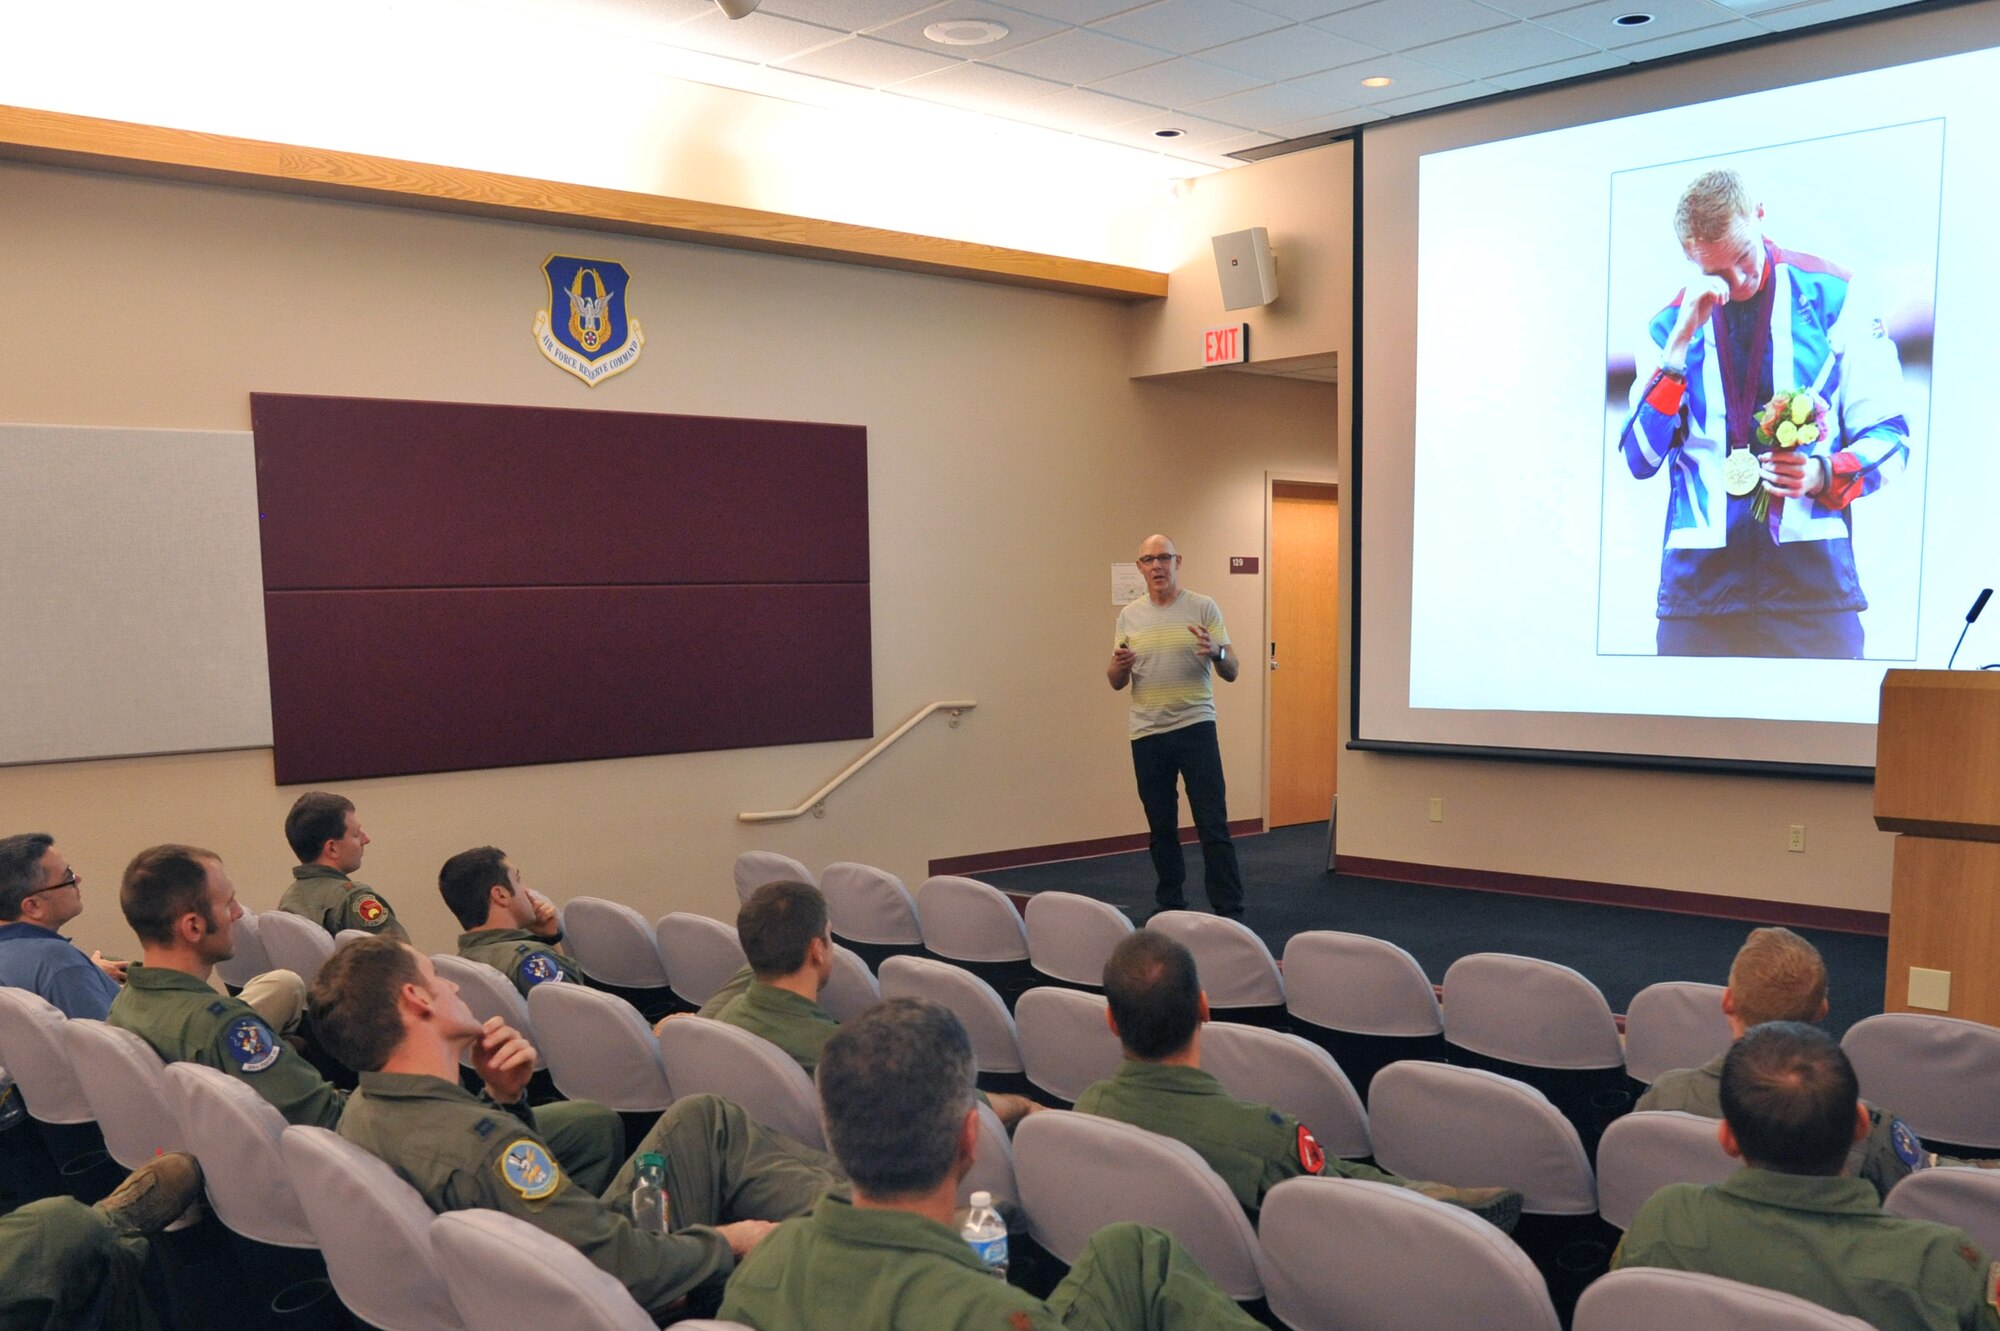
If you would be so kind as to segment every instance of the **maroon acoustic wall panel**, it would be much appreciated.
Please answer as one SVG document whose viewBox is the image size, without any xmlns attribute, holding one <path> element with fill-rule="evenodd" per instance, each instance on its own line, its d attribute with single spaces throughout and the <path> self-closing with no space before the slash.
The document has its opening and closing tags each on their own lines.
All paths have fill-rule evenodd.
<svg viewBox="0 0 2000 1331">
<path fill-rule="evenodd" d="M 866 437 L 862 427 L 554 409 L 257 394 L 253 398 L 277 780 L 282 783 L 867 737 L 873 733 L 867 544 Z"/>
</svg>

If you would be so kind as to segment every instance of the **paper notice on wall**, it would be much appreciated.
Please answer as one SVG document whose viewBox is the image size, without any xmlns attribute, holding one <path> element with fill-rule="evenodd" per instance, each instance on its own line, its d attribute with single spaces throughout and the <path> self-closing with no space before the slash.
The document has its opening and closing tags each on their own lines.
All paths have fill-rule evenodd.
<svg viewBox="0 0 2000 1331">
<path fill-rule="evenodd" d="M 1147 594 L 1145 580 L 1135 562 L 1111 564 L 1111 592 L 1112 604 L 1121 608 Z"/>
</svg>

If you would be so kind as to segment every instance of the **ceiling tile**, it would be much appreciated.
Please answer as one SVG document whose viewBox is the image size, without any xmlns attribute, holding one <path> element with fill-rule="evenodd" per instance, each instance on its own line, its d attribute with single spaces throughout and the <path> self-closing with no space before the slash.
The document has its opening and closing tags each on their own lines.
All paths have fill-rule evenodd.
<svg viewBox="0 0 2000 1331">
<path fill-rule="evenodd" d="M 1310 118 L 1275 127 L 1274 132 L 1286 140 L 1301 138 L 1347 128 L 1363 123 L 1386 118 L 1387 113 L 1375 107 L 1351 107 L 1329 115 Z"/>
<path fill-rule="evenodd" d="M 1576 6 L 1579 0 L 1483 0 L 1490 6 L 1522 18 L 1536 18 Z"/>
<path fill-rule="evenodd" d="M 1613 49 L 1726 22 L 1735 17 L 1729 10 L 1708 0 L 1599 0 L 1541 18 L 1537 24 L 1600 48 Z M 1633 13 L 1652 14 L 1650 23 L 1621 27 L 1613 19 Z"/>
<path fill-rule="evenodd" d="M 1064 23 L 1081 25 L 1095 22 L 1116 13 L 1138 7 L 1146 0 L 1007 0 L 1006 7 Z"/>
<path fill-rule="evenodd" d="M 1369 3 L 1372 0 L 1242 0 L 1250 6 L 1299 21 L 1314 19 Z"/>
<path fill-rule="evenodd" d="M 958 58 L 984 60 L 995 54 L 1049 36 L 1064 26 L 1052 20 L 1004 9 L 995 4 L 956 0 L 868 31 L 872 37 Z M 937 43 L 924 36 L 924 28 L 944 19 L 972 19 L 996 21 L 1009 28 L 1008 35 L 995 41 L 972 46 L 953 46 Z"/>
<path fill-rule="evenodd" d="M 1723 24 L 1696 29 L 1616 48 L 1619 54 L 1635 62 L 1660 58 L 1694 50 L 1711 48 L 1742 40 L 1768 35 L 1767 30 L 1756 23 L 1742 20 L 1733 20 Z"/>
<path fill-rule="evenodd" d="M 1382 53 L 1381 49 L 1334 35 L 1314 26 L 1295 25 L 1202 52 L 1202 60 L 1279 81 L 1365 59 Z"/>
<path fill-rule="evenodd" d="M 1094 130 L 1155 113 L 1159 109 L 1079 88 L 1067 88 L 1046 98 L 1024 105 L 1018 113 L 1021 119 L 1033 123 L 1080 131 Z"/>
<path fill-rule="evenodd" d="M 1253 9 L 1232 0 L 1159 0 L 1155 3 L 1094 24 L 1096 30 L 1186 55 L 1282 27 L 1285 20 L 1266 11 Z"/>
<path fill-rule="evenodd" d="M 1303 77 L 1286 85 L 1306 89 L 1344 104 L 1369 105 L 1467 82 L 1464 75 L 1405 55 L 1390 54 L 1340 68 Z M 1393 80 L 1390 86 L 1382 88 L 1362 87 L 1361 79 L 1385 75 Z"/>
<path fill-rule="evenodd" d="M 1134 145 L 1172 152 L 1207 149 L 1210 144 L 1243 137 L 1244 131 L 1238 126 L 1207 120 L 1183 111 L 1161 111 L 1097 131 L 1099 136 Z M 1159 138 L 1154 131 L 1170 128 L 1183 130 L 1183 135 L 1170 139 Z"/>
<path fill-rule="evenodd" d="M 1518 23 L 1510 26 L 1430 45 L 1411 52 L 1426 61 L 1476 77 L 1486 77 L 1592 53 L 1595 46 L 1530 23 Z"/>
<path fill-rule="evenodd" d="M 777 16 L 806 21 L 822 26 L 839 28 L 850 34 L 897 20 L 935 6 L 939 0 L 761 0 L 758 10 L 738 23 L 751 24 L 766 16 Z"/>
<path fill-rule="evenodd" d="M 1204 117 L 1239 125 L 1249 129 L 1265 129 L 1289 122 L 1327 114 L 1344 109 L 1354 103 L 1330 97 L 1292 83 L 1259 88 L 1204 103 L 1195 108 Z"/>
<path fill-rule="evenodd" d="M 1489 76 L 1485 81 L 1506 89 L 1513 90 L 1550 83 L 1618 67 L 1630 63 L 1624 55 L 1605 52 L 1592 52 L 1584 55 L 1512 72 Z"/>
<path fill-rule="evenodd" d="M 1777 9 L 1759 10 L 1755 15 L 1755 21 L 1766 28 L 1781 31 L 1794 29 L 1894 8 L 1908 0 L 1808 0 L 1808 2 Z"/>
<path fill-rule="evenodd" d="M 843 33 L 777 16 L 758 13 L 737 21 L 728 20 L 719 10 L 671 29 L 671 45 L 758 63 L 768 63 L 844 38 Z"/>
<path fill-rule="evenodd" d="M 1450 104 L 1469 101 L 1503 91 L 1496 85 L 1475 81 L 1434 91 L 1383 100 L 1372 104 L 1372 108 L 1390 115 L 1402 115 Z"/>
<path fill-rule="evenodd" d="M 1258 86 L 1271 80 L 1181 57 L 1116 76 L 1089 85 L 1095 90 L 1163 107 L 1182 107 Z"/>
<path fill-rule="evenodd" d="M 861 36 L 854 37 L 777 62 L 781 68 L 867 87 L 884 87 L 961 63 L 959 60 Z"/>
<path fill-rule="evenodd" d="M 1091 30 L 1070 27 L 1040 40 L 1000 53 L 986 62 L 1069 85 L 1089 83 L 1169 58 L 1166 52 L 1143 47 Z"/>
<path fill-rule="evenodd" d="M 896 93 L 936 102 L 1004 114 L 1064 90 L 1067 86 L 979 63 L 963 62 L 942 70 L 910 80 L 897 86 Z"/>
<path fill-rule="evenodd" d="M 1514 16 L 1471 0 L 1426 0 L 1419 5 L 1406 0 L 1377 0 L 1371 3 L 1314 21 L 1313 27 L 1386 50 L 1402 50 L 1515 22 Z"/>
<path fill-rule="evenodd" d="M 1214 155 L 1226 155 L 1280 141 L 1277 136 L 1264 133 L 1239 131 L 1236 137 L 1205 144 L 1203 148 L 1204 153 Z"/>
<path fill-rule="evenodd" d="M 559 8 L 553 0 L 517 0 L 513 8 L 543 16 L 558 15 L 564 23 L 646 40 L 656 40 L 674 44 L 662 31 L 687 21 L 716 13 L 713 0 L 576 0 Z"/>
</svg>

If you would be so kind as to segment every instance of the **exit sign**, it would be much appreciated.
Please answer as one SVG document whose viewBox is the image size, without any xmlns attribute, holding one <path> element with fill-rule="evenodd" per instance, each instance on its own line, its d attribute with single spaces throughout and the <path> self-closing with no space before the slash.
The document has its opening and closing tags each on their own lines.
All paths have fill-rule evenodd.
<svg viewBox="0 0 2000 1331">
<path fill-rule="evenodd" d="M 1203 334 L 1203 365 L 1209 366 L 1247 363 L 1249 324 L 1241 323 L 1205 330 Z"/>
</svg>

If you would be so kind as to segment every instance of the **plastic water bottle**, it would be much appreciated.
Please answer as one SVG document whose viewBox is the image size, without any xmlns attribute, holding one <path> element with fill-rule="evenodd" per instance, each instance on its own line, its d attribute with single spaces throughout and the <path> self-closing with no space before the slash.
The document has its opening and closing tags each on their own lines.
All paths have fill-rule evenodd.
<svg viewBox="0 0 2000 1331">
<path fill-rule="evenodd" d="M 976 1191 L 970 1197 L 970 1208 L 962 1229 L 962 1235 L 979 1259 L 991 1273 L 1003 1279 L 1007 1276 L 1009 1263 L 1007 1230 L 1003 1221 L 993 1205 L 990 1192 Z"/>
<path fill-rule="evenodd" d="M 636 1229 L 657 1233 L 668 1233 L 668 1198 L 664 1175 L 664 1160 L 662 1155 L 649 1152 L 639 1156 L 636 1164 L 637 1182 L 631 1196 L 632 1218 Z"/>
</svg>

